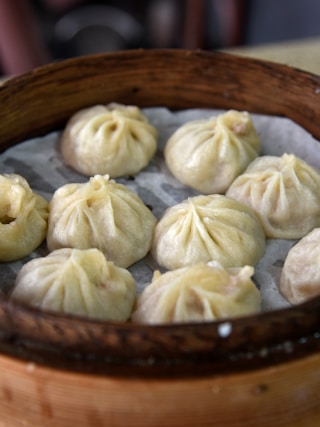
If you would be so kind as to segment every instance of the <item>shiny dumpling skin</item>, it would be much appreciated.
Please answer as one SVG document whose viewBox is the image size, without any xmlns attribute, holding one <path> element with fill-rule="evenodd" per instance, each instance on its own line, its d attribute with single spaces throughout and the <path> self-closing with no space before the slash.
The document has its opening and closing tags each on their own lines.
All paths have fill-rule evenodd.
<svg viewBox="0 0 320 427">
<path fill-rule="evenodd" d="M 240 267 L 246 265 L 255 265 L 265 253 L 265 236 L 261 224 L 252 209 L 241 203 L 222 195 L 201 195 L 199 196 L 191 197 L 167 209 L 156 225 L 154 232 L 151 251 L 152 255 L 159 265 L 171 270 L 200 262 L 217 261 L 224 267 Z"/>
<path fill-rule="evenodd" d="M 33 191 L 26 180 L 21 176 L 17 174 L 2 174 L 0 177 L 0 192 L 1 196 L 0 203 L 0 261 L 4 262 L 8 262 L 20 259 L 28 255 L 40 245 L 45 239 L 47 230 L 48 208 L 48 202 L 41 196 Z"/>
<path fill-rule="evenodd" d="M 17 302 L 56 312 L 83 316 L 91 318 L 107 320 L 126 321 L 131 315 L 136 294 L 136 283 L 129 271 L 118 267 L 111 262 L 106 260 L 105 256 L 97 249 L 82 250 L 66 248 L 52 252 L 47 257 L 35 258 L 24 265 L 17 276 L 13 290 L 10 296 L 11 300 Z"/>
<path fill-rule="evenodd" d="M 81 110 L 72 116 L 63 132 L 61 140 L 61 151 L 65 163 L 80 172 L 88 176 L 99 174 L 107 174 L 113 178 L 128 175 L 134 175 L 145 167 L 156 152 L 158 131 L 151 125 L 138 107 L 113 103 L 106 105 L 98 105 Z"/>
<path fill-rule="evenodd" d="M 250 206 L 259 217 L 268 238 L 293 239 L 298 239 L 304 236 L 315 227 L 320 226 L 320 173 L 303 160 L 292 154 L 285 153 L 281 156 L 261 156 L 254 160 L 243 174 L 234 181 L 226 193 L 226 195 Z"/>
<path fill-rule="evenodd" d="M 320 228 L 315 228 L 290 249 L 285 260 L 280 277 L 280 290 L 283 296 L 292 304 L 298 304 L 320 295 Z"/>
<path fill-rule="evenodd" d="M 144 257 L 148 252 L 151 246 L 153 230 L 157 220 L 150 210 L 143 202 L 140 197 L 124 185 L 117 183 L 106 176 L 97 175 L 92 177 L 85 183 L 80 183 L 67 184 L 56 190 L 49 204 L 49 214 L 47 238 L 47 246 L 50 251 L 65 247 L 69 247 L 81 249 L 96 248 L 102 251 L 108 259 L 121 267 L 127 267 Z"/>
<path fill-rule="evenodd" d="M 249 113 L 231 110 L 212 118 L 188 122 L 181 126 L 169 139 L 164 150 L 165 161 L 172 174 L 181 182 L 197 190 L 203 194 L 224 193 L 236 177 L 245 170 L 249 163 L 257 157 L 260 147 L 259 137 L 255 129 Z"/>
<path fill-rule="evenodd" d="M 159 272 L 155 273 L 151 284 L 146 287 L 139 296 L 131 320 L 136 323 L 156 324 L 184 322 L 198 322 L 211 321 L 231 317 L 253 314 L 261 311 L 261 298 L 260 293 L 251 279 L 255 268 L 248 266 L 237 269 L 229 270 L 223 269 L 218 263 L 199 263 L 192 266 L 182 268 L 160 274 Z"/>
</svg>

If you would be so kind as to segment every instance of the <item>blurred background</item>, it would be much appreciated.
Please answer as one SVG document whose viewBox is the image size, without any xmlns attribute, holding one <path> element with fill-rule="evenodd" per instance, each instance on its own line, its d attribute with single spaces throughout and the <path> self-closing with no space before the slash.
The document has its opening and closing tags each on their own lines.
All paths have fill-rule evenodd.
<svg viewBox="0 0 320 427">
<path fill-rule="evenodd" d="M 0 75 L 8 76 L 20 74 L 47 63 L 81 55 L 137 48 L 150 48 L 221 49 L 239 46 L 253 46 L 281 41 L 298 40 L 320 36 L 320 0 L 148 0 L 93 0 L 0 0 Z"/>
</svg>

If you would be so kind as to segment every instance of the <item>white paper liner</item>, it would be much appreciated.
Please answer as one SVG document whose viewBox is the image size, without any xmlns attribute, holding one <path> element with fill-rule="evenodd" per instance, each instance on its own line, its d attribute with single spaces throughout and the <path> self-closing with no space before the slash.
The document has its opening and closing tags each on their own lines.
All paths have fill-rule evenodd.
<svg viewBox="0 0 320 427">
<path fill-rule="evenodd" d="M 168 138 L 179 126 L 188 121 L 215 116 L 225 111 L 196 109 L 174 112 L 161 107 L 142 110 L 159 132 L 158 150 L 156 156 L 144 170 L 134 177 L 117 179 L 116 181 L 124 184 L 137 193 L 146 204 L 151 207 L 154 214 L 159 218 L 167 207 L 178 203 L 188 197 L 199 193 L 180 183 L 171 175 L 165 164 L 162 153 L 163 148 Z M 65 166 L 61 156 L 59 146 L 60 130 L 47 135 L 26 141 L 9 149 L 0 156 L 0 173 L 16 173 L 22 175 L 29 183 L 32 189 L 42 195 L 49 201 L 54 191 L 61 186 L 69 182 L 86 182 L 88 178 Z M 320 168 L 320 144 L 304 129 L 287 118 L 250 114 L 261 140 L 261 150 L 260 155 L 281 155 L 285 152 L 295 154 L 315 167 Z M 297 241 L 273 239 L 267 241 L 266 253 L 255 269 L 254 280 L 261 292 L 263 310 L 277 309 L 289 306 L 278 290 L 279 279 L 284 260 L 290 248 Z M 16 275 L 24 263 L 35 257 L 44 256 L 48 253 L 45 243 L 29 256 L 16 262 L 0 264 L 0 287 L 6 294 L 13 285 Z M 149 254 L 147 257 L 129 268 L 138 283 L 138 293 L 151 281 L 153 271 L 158 267 Z"/>
</svg>

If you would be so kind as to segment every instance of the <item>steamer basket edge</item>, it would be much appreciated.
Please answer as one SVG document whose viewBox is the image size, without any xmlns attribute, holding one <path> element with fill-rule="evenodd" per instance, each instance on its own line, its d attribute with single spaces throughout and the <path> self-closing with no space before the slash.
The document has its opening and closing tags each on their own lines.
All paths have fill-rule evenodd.
<svg viewBox="0 0 320 427">
<path fill-rule="evenodd" d="M 0 88 L 0 114 L 2 125 L 0 131 L 0 146 L 2 150 L 30 137 L 39 135 L 62 126 L 72 113 L 81 108 L 101 102 L 117 101 L 141 106 L 164 105 L 173 109 L 198 107 L 209 108 L 237 108 L 259 113 L 282 115 L 294 120 L 320 139 L 320 130 L 317 124 L 320 118 L 319 97 L 320 77 L 277 64 L 215 52 L 168 50 L 137 50 L 77 58 L 46 66 L 25 75 L 11 79 Z M 35 310 L 11 305 L 4 299 L 0 301 L 1 349 L 5 354 L 26 359 L 34 358 L 42 363 L 57 364 L 49 356 L 59 343 L 63 349 L 58 358 L 69 369 L 87 369 L 117 372 L 137 372 L 148 375 L 171 374 L 173 369 L 180 375 L 193 374 L 248 370 L 306 357 L 319 351 L 319 315 L 320 297 L 300 306 L 269 313 L 250 318 L 232 320 L 233 334 L 227 339 L 222 340 L 218 330 L 220 322 L 205 325 L 199 334 L 199 325 L 152 327 L 112 324 L 107 326 L 94 322 L 84 322 L 67 316 L 43 315 Z M 226 355 L 232 353 L 236 362 L 222 363 Z M 84 335 L 79 332 L 79 328 L 87 331 Z M 124 350 L 123 342 L 130 346 Z M 88 350 L 93 363 L 87 357 Z M 81 361 L 76 364 L 74 356 Z"/>
</svg>

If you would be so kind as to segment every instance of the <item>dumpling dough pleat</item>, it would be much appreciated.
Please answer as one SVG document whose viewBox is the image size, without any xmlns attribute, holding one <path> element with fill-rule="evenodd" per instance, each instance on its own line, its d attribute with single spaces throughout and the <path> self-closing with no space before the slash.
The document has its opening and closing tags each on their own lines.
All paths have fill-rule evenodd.
<svg viewBox="0 0 320 427">
<path fill-rule="evenodd" d="M 252 162 L 244 173 L 235 180 L 227 191 L 226 195 L 250 206 L 258 215 L 268 238 L 297 239 L 304 236 L 315 227 L 320 226 L 320 173 L 304 161 L 292 154 L 285 154 L 280 157 L 274 156 L 260 156 Z"/>
<path fill-rule="evenodd" d="M 107 176 L 98 175 L 93 177 L 86 183 L 80 183 L 67 184 L 56 190 L 49 204 L 49 215 L 47 239 L 47 244 L 50 251 L 64 247 L 68 247 L 81 249 L 96 248 L 102 251 L 108 259 L 121 267 L 127 267 L 144 257 L 148 252 L 151 246 L 153 230 L 157 220 L 150 210 L 136 194 L 125 186 L 112 180 Z"/>
<path fill-rule="evenodd" d="M 226 270 L 216 263 L 200 263 L 191 266 L 160 274 L 159 272 L 155 273 L 151 284 L 146 287 L 138 298 L 136 307 L 132 316 L 132 322 L 152 324 L 165 323 L 211 321 L 231 317 L 258 313 L 261 309 L 261 300 L 260 293 L 250 278 L 254 271 L 253 267 L 247 266 L 238 269 Z"/>
<path fill-rule="evenodd" d="M 169 139 L 164 150 L 164 156 L 168 167 L 172 174 L 181 182 L 195 189 L 204 194 L 224 193 L 236 177 L 245 170 L 249 163 L 257 157 L 260 147 L 260 141 L 249 113 L 231 110 L 216 117 L 188 122 L 181 126 Z"/>
<path fill-rule="evenodd" d="M 99 174 L 106 174 L 114 178 L 126 175 L 136 174 L 146 166 L 156 152 L 158 131 L 152 126 L 139 108 L 135 106 L 127 106 L 115 103 L 105 105 L 97 105 L 77 112 L 69 121 L 62 135 L 61 144 L 62 155 L 65 162 L 76 170 L 88 176 Z"/>
<path fill-rule="evenodd" d="M 222 195 L 201 195 L 199 196 L 191 197 L 178 204 L 167 209 L 157 224 L 154 231 L 151 252 L 154 258 L 161 267 L 171 270 L 200 262 L 217 261 L 225 267 L 240 267 L 246 265 L 255 265 L 265 253 L 265 236 L 261 224 L 252 209 L 237 201 Z"/>
<path fill-rule="evenodd" d="M 0 260 L 6 262 L 17 260 L 28 255 L 40 245 L 45 239 L 47 230 L 48 208 L 48 203 L 43 197 L 32 191 L 27 181 L 21 176 L 17 174 L 2 174 L 0 177 Z"/>
<path fill-rule="evenodd" d="M 66 248 L 55 251 L 46 257 L 36 258 L 24 265 L 17 276 L 14 288 L 11 295 L 11 300 L 22 303 L 57 312 L 79 315 L 98 319 L 124 321 L 130 318 L 136 294 L 136 283 L 129 271 L 118 267 L 106 260 L 105 256 L 97 249 L 82 250 Z"/>
<path fill-rule="evenodd" d="M 292 304 L 298 304 L 314 297 L 320 295 L 320 228 L 315 228 L 290 249 L 285 260 L 280 279 L 280 290 L 284 297 Z"/>
</svg>

